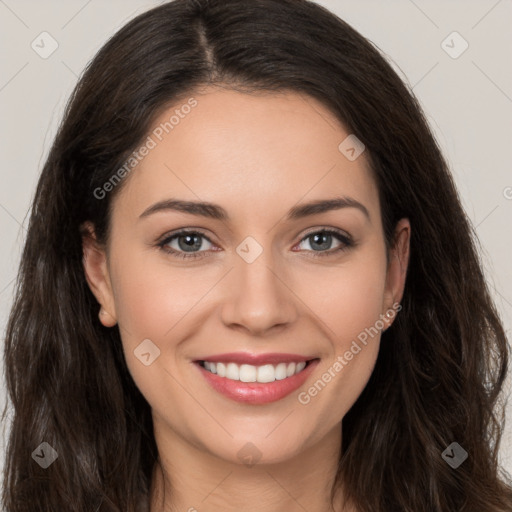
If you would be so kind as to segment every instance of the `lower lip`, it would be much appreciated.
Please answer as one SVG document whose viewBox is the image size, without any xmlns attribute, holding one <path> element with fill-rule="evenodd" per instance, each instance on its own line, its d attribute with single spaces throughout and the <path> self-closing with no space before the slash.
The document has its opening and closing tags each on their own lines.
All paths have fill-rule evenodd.
<svg viewBox="0 0 512 512">
<path fill-rule="evenodd" d="M 320 360 L 316 359 L 312 361 L 299 373 L 281 380 L 276 380 L 269 383 L 261 383 L 255 382 L 247 383 L 226 378 L 214 374 L 202 367 L 199 363 L 195 363 L 208 383 L 218 392 L 229 398 L 238 402 L 247 403 L 256 405 L 269 403 L 280 400 L 299 388 L 307 379 L 319 362 Z"/>
</svg>

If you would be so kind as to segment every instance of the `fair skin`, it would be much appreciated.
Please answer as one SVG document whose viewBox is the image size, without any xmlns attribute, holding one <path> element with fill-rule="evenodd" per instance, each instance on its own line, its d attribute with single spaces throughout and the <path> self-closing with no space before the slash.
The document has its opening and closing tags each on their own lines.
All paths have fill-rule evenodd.
<svg viewBox="0 0 512 512">
<path fill-rule="evenodd" d="M 392 309 L 402 298 L 409 255 L 410 224 L 403 218 L 396 227 L 396 241 L 387 264 L 378 193 L 364 154 L 350 162 L 337 147 L 349 134 L 328 109 L 314 99 L 293 93 L 250 95 L 223 89 L 207 89 L 192 95 L 199 102 L 134 169 L 113 201 L 111 237 L 105 250 L 84 236 L 84 267 L 89 285 L 103 309 L 99 319 L 106 326 L 119 325 L 127 366 L 138 387 L 152 408 L 155 438 L 165 476 L 155 471 L 152 485 L 151 512 L 169 511 L 332 512 L 328 498 L 341 448 L 341 421 L 365 386 L 374 368 L 381 334 L 372 338 L 308 404 L 299 403 L 298 392 L 308 390 L 351 346 L 354 339 Z M 301 354 L 321 359 L 301 389 L 277 401 L 261 405 L 239 403 L 215 391 L 202 376 L 193 361 L 201 355 L 242 351 L 256 353 L 275 352 Z M 139 217 L 152 204 L 169 198 L 214 203 L 226 209 L 230 220 L 215 219 L 165 209 Z M 183 228 L 199 231 L 197 259 L 181 259 L 157 247 L 158 241 Z M 368 216 L 358 207 L 345 207 L 290 220 L 285 216 L 295 205 L 342 196 L 351 198 L 366 207 Z M 355 244 L 335 253 L 344 243 L 334 236 L 319 248 L 311 236 L 328 228 L 350 235 Z M 147 367 L 133 353 L 146 338 L 159 348 L 160 356 Z M 249 264 L 235 249 L 250 235 L 264 250 Z M 237 454 L 248 442 L 256 447 L 261 458 L 249 467 Z M 166 246 L 184 254 L 186 247 L 177 237 Z M 187 100 L 163 113 L 155 122 L 156 127 Z M 394 321 L 384 317 L 384 330 Z"/>
</svg>

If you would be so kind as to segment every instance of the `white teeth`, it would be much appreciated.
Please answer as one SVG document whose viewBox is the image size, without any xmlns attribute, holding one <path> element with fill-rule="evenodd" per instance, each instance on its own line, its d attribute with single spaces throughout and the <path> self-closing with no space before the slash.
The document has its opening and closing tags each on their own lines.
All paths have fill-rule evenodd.
<svg viewBox="0 0 512 512">
<path fill-rule="evenodd" d="M 255 366 L 244 364 L 243 363 L 240 367 L 239 374 L 239 380 L 243 382 L 256 382 L 257 380 L 257 369 Z"/>
<path fill-rule="evenodd" d="M 275 376 L 276 380 L 282 380 L 286 378 L 287 376 L 287 364 L 285 363 L 280 363 L 276 366 L 275 371 Z"/>
<path fill-rule="evenodd" d="M 293 375 L 294 375 L 296 368 L 296 364 L 292 362 L 293 363 L 288 363 L 287 369 L 286 372 L 286 376 L 289 377 Z"/>
<path fill-rule="evenodd" d="M 226 366 L 222 363 L 210 363 L 210 367 L 212 367 L 212 364 L 215 368 L 216 366 L 217 374 L 221 377 L 225 377 L 226 375 Z"/>
<path fill-rule="evenodd" d="M 265 365 L 264 365 L 257 368 L 257 382 L 264 383 L 273 382 L 275 379 L 275 370 L 273 365 L 269 364 Z"/>
<path fill-rule="evenodd" d="M 228 363 L 226 369 L 226 378 L 234 380 L 240 380 L 240 370 L 238 365 L 234 363 Z"/>
<path fill-rule="evenodd" d="M 292 376 L 302 371 L 306 366 L 306 362 L 302 362 L 280 363 L 276 365 L 268 364 L 260 366 L 255 366 L 247 364 L 239 365 L 235 363 L 217 363 L 204 361 L 204 368 L 210 372 L 229 379 L 244 382 L 251 382 L 268 383 L 277 380 L 282 380 Z"/>
</svg>

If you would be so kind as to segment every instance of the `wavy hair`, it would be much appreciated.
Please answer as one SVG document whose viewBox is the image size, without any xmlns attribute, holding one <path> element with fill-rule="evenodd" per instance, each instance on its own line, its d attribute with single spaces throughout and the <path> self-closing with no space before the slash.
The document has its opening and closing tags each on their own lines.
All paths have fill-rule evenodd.
<svg viewBox="0 0 512 512">
<path fill-rule="evenodd" d="M 112 176 L 147 135 L 154 121 L 162 112 L 204 85 L 217 85 L 250 94 L 259 91 L 292 91 L 320 100 L 364 145 L 378 187 L 387 249 L 393 245 L 393 228 L 402 217 L 410 218 L 412 229 L 410 261 L 401 314 L 383 335 L 375 369 L 361 395 L 342 421 L 342 452 L 332 493 L 342 482 L 347 496 L 361 512 L 503 512 L 512 510 L 512 489 L 509 476 L 498 464 L 498 452 L 504 425 L 503 395 L 510 348 L 482 270 L 477 237 L 463 209 L 446 162 L 412 91 L 403 83 L 376 46 L 328 10 L 308 0 L 173 0 L 135 17 L 107 41 L 87 67 L 75 87 L 41 173 L 34 196 L 5 339 L 5 372 L 8 397 L 12 403 L 12 421 L 7 444 L 2 502 L 6 512 L 60 511 L 75 512 L 147 512 L 153 470 L 159 461 L 150 408 L 130 376 L 124 358 L 118 326 L 107 330 L 97 319 L 98 305 L 84 278 L 81 225 L 87 220 L 93 223 L 100 242 L 108 240 L 111 199 L 123 189 L 122 183 L 100 201 L 93 192 Z M 470 454 L 461 466 L 454 470 L 441 457 L 443 450 L 455 440 Z M 35 463 L 31 454 L 44 441 L 58 452 L 58 460 L 45 470 Z"/>
</svg>

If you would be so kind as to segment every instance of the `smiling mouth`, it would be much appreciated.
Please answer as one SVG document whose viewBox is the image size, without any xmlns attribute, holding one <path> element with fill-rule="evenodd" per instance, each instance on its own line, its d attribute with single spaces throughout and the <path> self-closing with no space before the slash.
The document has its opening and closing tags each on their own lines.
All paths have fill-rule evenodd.
<svg viewBox="0 0 512 512">
<path fill-rule="evenodd" d="M 307 361 L 301 361 L 284 363 L 259 365 L 239 364 L 232 362 L 211 362 L 202 360 L 197 362 L 202 368 L 211 373 L 230 380 L 248 383 L 270 383 L 276 381 L 287 379 L 304 371 L 305 368 L 318 358 Z"/>
</svg>

